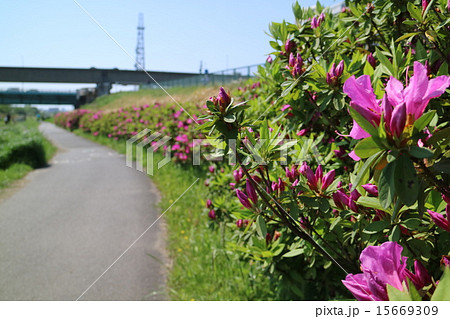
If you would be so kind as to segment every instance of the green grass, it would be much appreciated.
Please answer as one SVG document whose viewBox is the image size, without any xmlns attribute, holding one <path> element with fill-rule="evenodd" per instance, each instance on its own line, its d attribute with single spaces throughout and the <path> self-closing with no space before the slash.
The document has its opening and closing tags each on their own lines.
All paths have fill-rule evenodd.
<svg viewBox="0 0 450 319">
<path fill-rule="evenodd" d="M 164 215 L 168 228 L 168 250 L 173 263 L 169 273 L 168 283 L 169 295 L 172 300 L 270 300 L 274 298 L 273 294 L 270 288 L 269 278 L 263 275 L 263 271 L 255 265 L 241 260 L 236 253 L 230 254 L 225 248 L 225 238 L 231 234 L 224 233 L 224 229 L 211 229 L 208 222 L 207 212 L 204 208 L 206 188 L 204 184 L 205 172 L 204 168 L 177 164 L 171 162 L 155 172 L 152 178 L 162 195 L 160 206 L 162 213 L 171 205 L 173 205 Z M 110 147 L 125 154 L 125 141 L 118 141 L 100 136 L 95 137 L 79 130 L 74 133 Z M 162 159 L 162 155 L 157 153 L 155 157 L 155 163 Z M 193 186 L 175 203 L 178 197 L 193 184 Z"/>
<path fill-rule="evenodd" d="M 36 168 L 45 166 L 56 151 L 56 147 L 49 142 L 38 130 L 38 123 L 34 120 L 30 119 L 24 122 L 11 123 L 7 125 L 0 125 L 0 190 L 8 186 L 13 182 L 25 176 L 30 171 Z"/>
</svg>

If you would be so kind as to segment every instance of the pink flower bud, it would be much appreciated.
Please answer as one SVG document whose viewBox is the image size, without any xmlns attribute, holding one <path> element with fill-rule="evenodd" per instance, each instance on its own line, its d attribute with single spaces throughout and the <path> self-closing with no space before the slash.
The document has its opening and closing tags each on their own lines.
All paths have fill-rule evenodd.
<svg viewBox="0 0 450 319">
<path fill-rule="evenodd" d="M 244 220 L 240 219 L 236 221 L 236 225 L 239 229 L 240 228 L 242 227 L 244 222 L 242 221 Z"/>
<path fill-rule="evenodd" d="M 212 204 L 212 202 L 209 198 L 206 202 L 206 206 L 207 208 L 211 208 Z"/>
<path fill-rule="evenodd" d="M 341 60 L 335 69 L 335 75 L 338 79 L 343 73 L 344 69 L 344 62 L 345 61 Z"/>
<path fill-rule="evenodd" d="M 236 194 L 239 200 L 243 206 L 249 209 L 252 209 L 252 206 L 248 199 L 248 196 L 244 193 L 238 189 L 236 189 Z"/>
<path fill-rule="evenodd" d="M 391 118 L 392 118 L 393 107 L 389 101 L 387 97 L 387 94 L 385 94 L 382 100 L 382 108 L 384 115 L 384 119 L 386 127 L 390 129 Z"/>
<path fill-rule="evenodd" d="M 322 180 L 322 191 L 326 191 L 326 190 L 331 184 L 334 180 L 335 176 L 335 171 L 334 169 L 332 170 L 326 174 L 325 175 Z"/>
<path fill-rule="evenodd" d="M 345 207 L 347 204 L 349 200 L 349 198 L 343 191 L 339 189 L 337 192 L 332 195 L 333 200 L 337 208 L 338 207 L 340 209 L 345 209 Z"/>
<path fill-rule="evenodd" d="M 258 198 L 257 194 L 254 188 L 249 180 L 247 178 L 246 183 L 246 192 L 249 199 L 254 203 L 256 203 Z"/>
<path fill-rule="evenodd" d="M 439 227 L 449 232 L 450 232 L 450 223 L 442 214 L 432 211 L 428 209 L 427 211 L 429 214 L 433 222 Z"/>
<path fill-rule="evenodd" d="M 419 290 L 426 286 L 427 286 L 432 283 L 432 279 L 425 267 L 417 260 L 414 261 L 414 266 L 415 274 L 414 274 L 410 271 L 407 269 L 405 269 L 405 275 L 409 278 L 410 278 L 417 290 L 418 289 Z"/>
<path fill-rule="evenodd" d="M 396 106 L 392 113 L 392 116 L 390 125 L 391 133 L 399 138 L 403 132 L 406 122 L 406 105 L 407 104 L 403 103 L 397 106 Z"/>
<path fill-rule="evenodd" d="M 273 61 L 272 57 L 269 55 L 266 60 L 267 63 L 271 64 Z"/>
<path fill-rule="evenodd" d="M 369 53 L 366 58 L 366 59 L 373 68 L 377 67 L 376 66 L 376 61 L 373 55 L 371 54 L 373 53 Z"/>
<path fill-rule="evenodd" d="M 216 219 L 217 215 L 216 217 L 216 214 L 214 210 L 210 210 L 208 214 L 208 217 L 213 220 Z"/>
<path fill-rule="evenodd" d="M 322 165 L 319 164 L 315 172 L 315 175 L 317 182 L 321 181 L 323 176 L 323 170 Z"/>
<path fill-rule="evenodd" d="M 376 185 L 372 184 L 364 184 L 366 185 L 362 185 L 363 189 L 364 189 L 370 194 L 374 196 L 378 196 L 378 189 Z"/>
<path fill-rule="evenodd" d="M 285 44 L 285 51 L 286 53 L 290 53 L 295 47 L 295 42 L 293 40 L 287 39 L 286 43 Z"/>
<path fill-rule="evenodd" d="M 296 62 L 295 58 L 293 53 L 291 52 L 289 56 L 289 61 L 288 59 L 289 67 L 294 67 Z"/>
<path fill-rule="evenodd" d="M 208 169 L 210 173 L 214 173 L 215 169 L 215 166 L 214 165 L 210 165 L 208 168 Z"/>
</svg>

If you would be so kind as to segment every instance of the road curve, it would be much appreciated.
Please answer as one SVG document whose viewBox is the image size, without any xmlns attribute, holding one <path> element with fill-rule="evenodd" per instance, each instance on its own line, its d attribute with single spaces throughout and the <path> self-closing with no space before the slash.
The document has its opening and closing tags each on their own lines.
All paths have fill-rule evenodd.
<svg viewBox="0 0 450 319">
<path fill-rule="evenodd" d="M 157 190 L 146 175 L 125 166 L 125 157 L 109 149 L 79 137 L 48 123 L 43 123 L 39 128 L 60 150 L 48 167 L 31 172 L 26 178 L 24 187 L 0 201 L 0 300 L 76 300 L 158 217 L 160 213 L 156 207 L 159 198 Z M 165 283 L 167 258 L 164 249 L 164 226 L 161 219 L 79 299 L 81 300 L 166 300 Z"/>
</svg>

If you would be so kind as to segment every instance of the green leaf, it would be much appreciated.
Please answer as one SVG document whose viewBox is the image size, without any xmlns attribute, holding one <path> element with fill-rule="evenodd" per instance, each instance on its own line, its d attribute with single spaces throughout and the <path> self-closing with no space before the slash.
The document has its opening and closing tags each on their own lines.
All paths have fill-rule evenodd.
<svg viewBox="0 0 450 319">
<path fill-rule="evenodd" d="M 376 197 L 370 197 L 362 196 L 357 200 L 357 204 L 358 204 L 365 207 L 377 209 L 385 211 L 384 210 L 386 209 L 381 206 L 381 205 L 378 198 Z"/>
<path fill-rule="evenodd" d="M 392 76 L 395 77 L 396 73 L 392 64 L 386 56 L 377 48 L 376 49 L 376 56 L 380 62 L 383 67 L 384 67 L 387 74 Z"/>
<path fill-rule="evenodd" d="M 389 241 L 397 242 L 400 238 L 400 227 L 397 225 L 395 225 L 390 232 L 388 237 Z"/>
<path fill-rule="evenodd" d="M 398 195 L 404 204 L 408 206 L 412 206 L 415 202 L 417 200 L 419 188 L 419 183 L 414 166 L 412 162 L 406 154 L 401 154 L 396 161 L 397 163 L 395 168 L 394 179 L 395 188 Z"/>
<path fill-rule="evenodd" d="M 433 134 L 427 142 L 428 143 L 431 145 L 436 145 L 434 144 L 450 137 L 450 126 L 439 131 L 433 133 Z"/>
<path fill-rule="evenodd" d="M 236 120 L 236 116 L 233 114 L 228 114 L 224 116 L 224 121 L 228 123 L 234 123 Z"/>
<path fill-rule="evenodd" d="M 413 18 L 419 22 L 422 22 L 423 20 L 421 9 L 420 9 L 411 2 L 408 2 L 407 7 L 408 10 L 412 18 Z"/>
<path fill-rule="evenodd" d="M 367 61 L 366 60 L 366 64 L 365 62 L 363 73 L 367 75 L 372 76 L 374 73 L 374 69 L 371 64 Z"/>
<path fill-rule="evenodd" d="M 401 291 L 392 286 L 388 284 L 386 286 L 389 299 L 389 301 L 412 301 L 412 300 L 407 290 L 404 287 L 404 291 Z"/>
<path fill-rule="evenodd" d="M 433 118 L 435 116 L 436 112 L 435 109 L 424 114 L 418 119 L 414 122 L 414 128 L 416 128 L 419 132 L 423 130 L 430 122 Z"/>
<path fill-rule="evenodd" d="M 383 208 L 386 209 L 390 206 L 393 200 L 395 192 L 394 177 L 395 168 L 396 164 L 396 160 L 395 162 L 388 163 L 382 171 L 380 176 L 378 185 L 379 191 L 379 200 Z"/>
<path fill-rule="evenodd" d="M 419 32 L 411 32 L 413 33 L 408 33 L 403 35 L 396 40 L 396 42 L 398 42 L 407 38 L 411 37 L 411 38 L 421 33 Z"/>
<path fill-rule="evenodd" d="M 368 172 L 371 166 L 378 160 L 380 156 L 383 152 L 381 151 L 377 153 L 368 158 L 359 171 L 359 172 L 352 186 L 352 191 L 358 187 L 362 183 L 363 179 Z"/>
<path fill-rule="evenodd" d="M 303 254 L 304 250 L 303 248 L 299 249 L 292 250 L 286 253 L 281 257 L 285 258 L 293 257 L 297 256 L 301 254 Z"/>
<path fill-rule="evenodd" d="M 450 301 L 450 267 L 445 267 L 444 272 L 431 299 L 431 301 Z"/>
<path fill-rule="evenodd" d="M 361 158 L 367 158 L 375 154 L 380 151 L 380 149 L 378 145 L 377 145 L 372 137 L 369 137 L 362 140 L 355 146 L 354 150 L 357 156 Z"/>
<path fill-rule="evenodd" d="M 410 155 L 416 158 L 430 158 L 434 156 L 434 152 L 429 149 L 413 145 L 413 146 L 410 147 L 409 152 Z"/>
<path fill-rule="evenodd" d="M 385 220 L 380 220 L 382 221 L 377 221 L 373 222 L 366 227 L 363 231 L 364 233 L 371 234 L 375 234 L 382 231 L 383 230 L 390 226 L 390 222 Z"/>
<path fill-rule="evenodd" d="M 263 217 L 260 215 L 258 215 L 256 219 L 256 229 L 259 236 L 265 239 L 267 234 L 267 231 L 266 224 Z"/>
<path fill-rule="evenodd" d="M 377 128 L 373 125 L 361 115 L 361 114 L 351 107 L 349 107 L 349 111 L 352 118 L 357 122 L 360 127 L 372 136 L 378 136 L 378 132 Z"/>
</svg>

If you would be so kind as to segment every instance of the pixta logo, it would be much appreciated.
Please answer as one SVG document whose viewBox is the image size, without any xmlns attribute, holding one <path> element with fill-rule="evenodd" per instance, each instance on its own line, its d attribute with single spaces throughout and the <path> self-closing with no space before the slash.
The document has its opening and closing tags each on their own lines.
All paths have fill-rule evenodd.
<svg viewBox="0 0 450 319">
<path fill-rule="evenodd" d="M 154 163 L 154 158 L 153 153 L 161 147 L 162 147 L 172 139 L 168 136 L 162 136 L 162 134 L 157 132 L 150 134 L 152 130 L 145 129 L 126 141 L 126 166 L 132 168 L 133 166 L 133 149 L 136 148 L 136 169 L 139 171 L 144 172 L 144 148 L 146 151 L 146 174 L 153 176 L 155 166 L 159 169 L 171 161 L 171 150 L 169 144 L 165 149 L 165 157 L 157 163 Z"/>
</svg>

